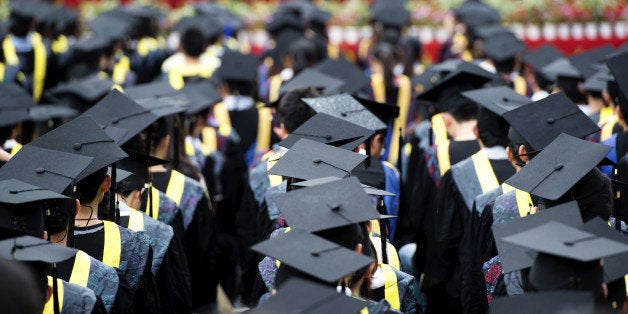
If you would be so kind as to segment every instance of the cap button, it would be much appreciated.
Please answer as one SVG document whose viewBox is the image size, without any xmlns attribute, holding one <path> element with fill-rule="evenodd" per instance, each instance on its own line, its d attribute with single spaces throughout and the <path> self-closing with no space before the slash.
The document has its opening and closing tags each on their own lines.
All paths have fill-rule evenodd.
<svg viewBox="0 0 628 314">
<path fill-rule="evenodd" d="M 548 118 L 547 121 L 548 124 L 553 124 L 555 122 L 554 118 Z"/>
<path fill-rule="evenodd" d="M 76 150 L 80 150 L 82 148 L 82 144 L 80 143 L 74 143 L 73 145 L 73 149 Z"/>
<path fill-rule="evenodd" d="M 112 118 L 111 122 L 113 123 L 111 124 L 117 124 L 119 122 L 119 118 Z"/>
<path fill-rule="evenodd" d="M 41 168 L 37 168 L 36 171 L 35 169 L 36 173 L 40 174 L 45 172 L 45 169 L 43 167 L 39 167 Z"/>
<path fill-rule="evenodd" d="M 562 169 L 563 169 L 564 165 L 561 163 L 560 163 L 555 166 L 555 170 L 558 171 Z"/>
<path fill-rule="evenodd" d="M 312 161 L 312 162 L 317 164 L 322 162 L 322 160 L 320 159 L 315 159 L 313 160 Z"/>
<path fill-rule="evenodd" d="M 509 102 L 509 99 L 507 97 L 503 97 L 502 100 L 504 102 Z"/>
<path fill-rule="evenodd" d="M 12 194 L 17 194 L 20 193 L 16 190 L 10 190 L 9 193 Z"/>
<path fill-rule="evenodd" d="M 311 255 L 315 257 L 319 257 L 320 255 L 320 253 L 318 252 L 311 252 Z"/>
</svg>

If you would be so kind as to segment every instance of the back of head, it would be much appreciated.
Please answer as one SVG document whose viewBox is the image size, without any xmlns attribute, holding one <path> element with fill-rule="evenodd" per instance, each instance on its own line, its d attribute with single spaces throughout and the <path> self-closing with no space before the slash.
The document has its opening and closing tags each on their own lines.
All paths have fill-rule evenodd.
<svg viewBox="0 0 628 314">
<path fill-rule="evenodd" d="M 500 146 L 505 147 L 508 145 L 509 141 L 508 137 L 509 125 L 505 119 L 483 107 L 479 109 L 477 126 L 479 139 L 480 139 L 485 147 L 489 147 Z"/>
<path fill-rule="evenodd" d="M 284 95 L 282 97 L 279 103 L 277 110 L 278 117 L 281 123 L 283 123 L 288 132 L 291 133 L 299 127 L 306 121 L 315 115 L 315 111 L 300 99 L 305 98 L 310 98 L 319 97 L 320 93 L 316 89 L 310 88 L 306 88 L 304 89 L 299 89 L 288 92 Z"/>
<path fill-rule="evenodd" d="M 107 174 L 107 167 L 105 167 L 91 174 L 80 181 L 76 185 L 76 194 L 79 201 L 83 204 L 88 203 L 95 199 L 98 191 L 101 185 Z"/>
<path fill-rule="evenodd" d="M 455 122 L 461 123 L 469 121 L 476 120 L 479 112 L 479 106 L 473 102 L 460 98 L 461 103 L 452 109 L 447 112 L 457 121 Z"/>
<path fill-rule="evenodd" d="M 3 297 L 8 302 L 3 302 L 3 313 L 41 313 L 43 309 L 47 285 L 46 281 L 39 278 L 29 268 L 18 262 L 10 261 L 0 260 L 0 291 Z"/>
<path fill-rule="evenodd" d="M 293 68 L 294 73 L 296 74 L 303 70 L 316 64 L 324 57 L 320 55 L 319 50 L 316 45 L 314 41 L 310 39 L 302 37 L 291 44 L 288 49 L 288 54 L 292 57 L 294 61 Z"/>
<path fill-rule="evenodd" d="M 202 31 L 197 28 L 192 27 L 185 30 L 181 36 L 181 46 L 185 54 L 192 57 L 198 57 L 204 52 L 205 48 L 205 40 Z"/>
<path fill-rule="evenodd" d="M 587 101 L 586 96 L 580 89 L 581 83 L 580 79 L 558 76 L 556 83 L 561 90 L 576 104 L 585 104 Z"/>
</svg>

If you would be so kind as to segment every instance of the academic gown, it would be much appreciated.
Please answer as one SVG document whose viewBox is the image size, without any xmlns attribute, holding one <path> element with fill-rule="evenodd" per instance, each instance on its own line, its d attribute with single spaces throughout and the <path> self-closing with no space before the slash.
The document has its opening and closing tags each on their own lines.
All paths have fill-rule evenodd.
<svg viewBox="0 0 628 314">
<path fill-rule="evenodd" d="M 128 207 L 122 210 L 122 207 L 126 204 L 120 204 L 121 208 L 121 215 L 120 220 L 121 226 L 125 227 L 137 232 L 144 231 L 150 238 L 151 246 L 154 253 L 153 255 L 152 272 L 155 278 L 160 297 L 161 308 L 163 312 L 172 313 L 177 313 L 190 312 L 192 309 L 190 276 L 187 262 L 179 235 L 175 235 L 172 228 L 166 224 L 156 220 L 144 213 Z"/>
<path fill-rule="evenodd" d="M 67 282 L 57 278 L 57 294 L 59 302 L 59 307 L 60 313 L 83 313 L 87 314 L 96 313 L 107 313 L 102 302 L 94 293 L 91 289 Z M 54 314 L 54 293 L 53 296 L 45 303 L 43 313 L 46 314 Z M 52 287 L 53 278 L 48 275 L 48 284 Z"/>
<path fill-rule="evenodd" d="M 119 269 L 124 276 L 130 287 L 133 295 L 133 307 L 136 312 L 160 312 L 159 298 L 153 275 L 151 271 L 152 265 L 152 250 L 150 246 L 150 238 L 142 232 L 135 232 L 109 221 L 104 221 L 99 224 L 91 226 L 74 228 L 74 246 L 109 266 Z"/>
<path fill-rule="evenodd" d="M 422 289 L 428 296 L 428 312 L 437 311 L 460 312 L 460 278 L 455 276 L 459 272 L 457 268 L 459 246 L 463 235 L 466 222 L 469 218 L 473 201 L 477 195 L 481 194 L 483 189 L 489 190 L 496 187 L 515 173 L 514 169 L 508 160 L 491 160 L 481 151 L 454 165 L 442 178 L 440 187 L 436 197 L 436 209 L 434 231 L 428 241 L 428 248 L 424 280 Z M 487 177 L 494 186 L 487 185 L 482 188 L 481 184 Z M 482 178 L 478 178 L 476 171 L 483 174 Z M 478 164 L 483 164 L 489 168 L 478 166 Z M 488 161 L 490 165 L 483 163 Z"/>
<path fill-rule="evenodd" d="M 174 170 L 153 173 L 153 187 L 166 193 L 169 197 L 175 201 L 181 210 L 185 235 L 183 241 L 191 278 L 193 308 L 198 308 L 206 305 L 214 301 L 216 296 L 217 279 L 215 271 L 216 260 L 219 250 L 216 242 L 216 224 L 209 201 L 200 183 Z"/>
</svg>

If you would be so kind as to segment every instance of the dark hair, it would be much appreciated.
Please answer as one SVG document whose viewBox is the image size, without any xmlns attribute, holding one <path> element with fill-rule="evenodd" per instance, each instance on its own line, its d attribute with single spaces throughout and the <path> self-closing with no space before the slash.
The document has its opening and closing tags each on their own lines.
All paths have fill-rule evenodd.
<svg viewBox="0 0 628 314">
<path fill-rule="evenodd" d="M 168 150 L 167 159 L 172 160 L 170 167 L 195 180 L 199 181 L 201 176 L 198 172 L 198 169 L 191 163 L 185 154 L 185 144 L 179 117 L 175 115 L 172 116 L 159 118 L 151 127 L 150 137 L 151 145 L 151 151 L 155 150 L 160 143 L 166 136 L 170 135 L 170 145 Z"/>
<path fill-rule="evenodd" d="M 26 37 L 31 29 L 33 18 L 29 16 L 25 16 L 16 12 L 11 12 L 10 17 L 10 25 L 9 30 L 11 34 L 17 37 L 22 37 L 20 38 Z"/>
<path fill-rule="evenodd" d="M 495 65 L 496 71 L 499 73 L 509 74 L 514 70 L 516 62 L 515 58 L 513 57 L 514 58 L 509 58 L 509 59 L 498 62 L 494 60 L 493 60 Z"/>
<path fill-rule="evenodd" d="M 257 95 L 257 86 L 255 81 L 249 81 L 231 80 L 227 80 L 223 83 L 225 83 L 228 89 L 230 94 L 235 95 L 247 96 L 255 99 Z"/>
<path fill-rule="evenodd" d="M 533 75 L 535 80 L 538 87 L 547 92 L 552 92 L 552 91 L 554 84 L 551 80 L 547 79 L 543 74 L 537 71 L 533 71 Z"/>
<path fill-rule="evenodd" d="M 485 108 L 481 107 L 478 114 L 478 119 L 477 126 L 479 139 L 481 140 L 485 147 L 501 146 L 506 147 L 509 142 L 508 135 L 509 125 L 506 120 Z"/>
<path fill-rule="evenodd" d="M 205 48 L 205 40 L 202 31 L 196 28 L 192 27 L 185 30 L 181 36 L 181 40 L 180 40 L 182 48 L 185 54 L 194 57 L 199 57 L 203 52 Z"/>
<path fill-rule="evenodd" d="M 582 104 L 587 102 L 586 95 L 581 92 L 578 86 L 580 81 L 580 79 L 564 77 L 559 76 L 556 81 L 556 83 L 559 87 L 574 103 L 578 104 Z"/>
<path fill-rule="evenodd" d="M 372 49 L 372 56 L 377 60 L 382 63 L 384 72 L 383 76 L 385 88 L 387 94 L 392 91 L 395 87 L 394 82 L 394 76 L 393 69 L 395 61 L 395 54 L 394 46 L 388 43 L 381 42 L 375 45 Z"/>
<path fill-rule="evenodd" d="M 447 112 L 454 118 L 456 122 L 460 123 L 472 120 L 476 120 L 479 112 L 479 106 L 473 102 L 467 100 Z"/>
<path fill-rule="evenodd" d="M 403 59 L 404 69 L 403 74 L 409 77 L 415 76 L 414 69 L 414 65 L 416 61 L 421 59 L 423 47 L 420 41 L 418 38 L 410 37 L 404 37 L 401 41 L 401 47 L 403 54 Z"/>
<path fill-rule="evenodd" d="M 68 226 L 70 215 L 70 207 L 73 211 L 74 207 L 74 200 L 58 200 L 60 201 L 51 202 L 47 202 L 49 214 L 45 216 L 44 228 L 48 233 L 50 235 L 59 233 L 65 230 Z"/>
<path fill-rule="evenodd" d="M 107 174 L 107 167 L 98 170 L 83 179 L 76 184 L 76 191 L 77 197 L 80 202 L 84 204 L 90 202 L 95 199 L 96 196 L 101 184 L 105 178 Z"/>
<path fill-rule="evenodd" d="M 287 54 L 291 56 L 294 60 L 293 69 L 295 75 L 306 68 L 310 67 L 320 61 L 321 57 L 316 45 L 312 40 L 302 37 L 291 44 L 288 49 Z"/>
<path fill-rule="evenodd" d="M 277 110 L 277 116 L 280 121 L 284 123 L 287 131 L 291 133 L 317 113 L 300 99 L 305 98 L 320 97 L 320 93 L 314 88 L 306 88 L 304 89 L 299 89 L 288 92 L 281 97 Z"/>
</svg>

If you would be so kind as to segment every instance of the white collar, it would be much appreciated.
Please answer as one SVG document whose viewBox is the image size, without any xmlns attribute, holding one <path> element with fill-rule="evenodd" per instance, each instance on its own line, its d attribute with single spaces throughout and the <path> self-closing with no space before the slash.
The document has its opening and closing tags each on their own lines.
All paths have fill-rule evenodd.
<svg viewBox="0 0 628 314">
<path fill-rule="evenodd" d="M 223 102 L 227 108 L 228 111 L 241 111 L 246 110 L 252 108 L 255 104 L 253 98 L 246 96 L 235 96 L 231 95 L 224 98 Z"/>
<path fill-rule="evenodd" d="M 486 147 L 482 148 L 482 150 L 488 159 L 497 160 L 507 160 L 508 158 L 505 147 L 500 146 L 495 146 L 491 147 Z"/>
<path fill-rule="evenodd" d="M 119 208 L 120 216 L 129 216 L 130 214 L 130 208 L 127 204 L 123 202 L 119 202 Z"/>
<path fill-rule="evenodd" d="M 376 289 L 384 286 L 385 282 L 383 271 L 381 270 L 381 266 L 378 266 L 375 271 L 372 275 L 371 280 L 371 289 Z"/>
</svg>

